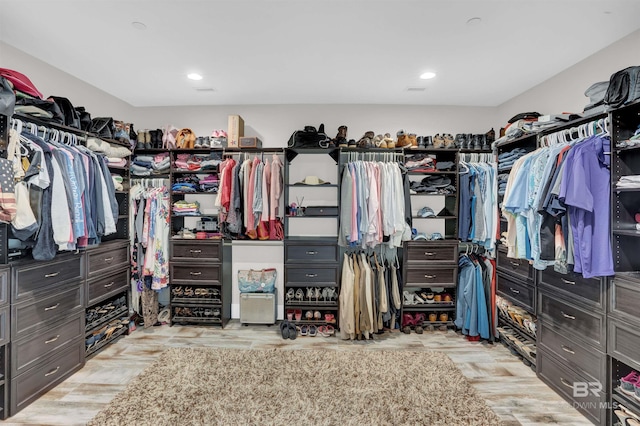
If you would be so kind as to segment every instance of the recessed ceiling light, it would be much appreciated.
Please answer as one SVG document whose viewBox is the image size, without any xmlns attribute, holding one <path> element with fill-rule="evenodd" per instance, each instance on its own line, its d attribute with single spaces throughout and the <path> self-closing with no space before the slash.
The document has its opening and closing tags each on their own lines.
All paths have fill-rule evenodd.
<svg viewBox="0 0 640 426">
<path fill-rule="evenodd" d="M 420 79 L 431 79 L 435 77 L 436 75 L 436 73 L 434 72 L 426 72 L 420 75 Z"/>
<path fill-rule="evenodd" d="M 482 20 L 480 17 L 472 17 L 474 18 L 470 18 L 466 23 L 467 25 L 471 26 L 480 24 Z"/>
<path fill-rule="evenodd" d="M 608 15 L 609 14 L 613 13 L 612 12 L 607 10 L 608 11 L 604 11 L 603 13 Z"/>
<path fill-rule="evenodd" d="M 216 90 L 213 88 L 194 88 L 196 91 L 201 92 L 213 92 Z"/>
<path fill-rule="evenodd" d="M 138 30 L 146 30 L 147 26 L 144 23 L 135 21 L 131 23 L 132 27 Z"/>
<path fill-rule="evenodd" d="M 202 75 L 201 75 L 197 73 L 191 73 L 187 75 L 187 78 L 198 81 L 203 79 Z"/>
<path fill-rule="evenodd" d="M 424 87 L 408 87 L 406 90 L 410 92 L 421 92 L 426 90 L 426 88 Z"/>
</svg>

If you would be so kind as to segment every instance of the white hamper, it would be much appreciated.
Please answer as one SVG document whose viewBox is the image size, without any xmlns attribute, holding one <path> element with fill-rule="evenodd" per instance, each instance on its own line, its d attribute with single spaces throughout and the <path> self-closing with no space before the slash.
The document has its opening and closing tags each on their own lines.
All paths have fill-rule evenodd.
<svg viewBox="0 0 640 426">
<path fill-rule="evenodd" d="M 275 324 L 276 318 L 277 289 L 275 289 L 273 293 L 240 293 L 240 320 L 241 324 Z"/>
</svg>

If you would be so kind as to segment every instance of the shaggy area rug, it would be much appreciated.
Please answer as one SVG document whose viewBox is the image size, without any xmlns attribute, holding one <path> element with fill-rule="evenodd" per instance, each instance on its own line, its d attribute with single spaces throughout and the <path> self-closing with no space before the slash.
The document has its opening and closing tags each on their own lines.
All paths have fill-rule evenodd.
<svg viewBox="0 0 640 426">
<path fill-rule="evenodd" d="M 344 425 L 412 424 L 417 425 L 500 425 L 499 418 L 476 393 L 453 362 L 444 353 L 432 352 L 359 351 L 302 350 L 244 350 L 201 348 L 173 348 L 166 351 L 92 419 L 89 425 L 285 425 L 289 424 Z"/>
</svg>

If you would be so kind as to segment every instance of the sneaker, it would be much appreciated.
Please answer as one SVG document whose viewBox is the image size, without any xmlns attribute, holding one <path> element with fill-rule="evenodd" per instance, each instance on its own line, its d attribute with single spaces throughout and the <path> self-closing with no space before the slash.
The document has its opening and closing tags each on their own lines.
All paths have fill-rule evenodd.
<svg viewBox="0 0 640 426">
<path fill-rule="evenodd" d="M 194 147 L 197 148 L 202 148 L 202 137 L 197 137 L 194 143 Z"/>
<path fill-rule="evenodd" d="M 635 371 L 633 371 L 626 376 L 620 379 L 620 390 L 627 394 L 631 395 L 635 395 L 636 387 L 637 384 L 640 379 L 640 375 Z"/>
<path fill-rule="evenodd" d="M 210 137 L 206 136 L 208 137 L 201 137 L 201 147 L 204 148 L 211 148 L 211 141 Z"/>
<path fill-rule="evenodd" d="M 466 138 L 465 134 L 456 134 L 455 139 L 455 143 L 458 148 L 464 149 L 466 145 Z"/>
</svg>

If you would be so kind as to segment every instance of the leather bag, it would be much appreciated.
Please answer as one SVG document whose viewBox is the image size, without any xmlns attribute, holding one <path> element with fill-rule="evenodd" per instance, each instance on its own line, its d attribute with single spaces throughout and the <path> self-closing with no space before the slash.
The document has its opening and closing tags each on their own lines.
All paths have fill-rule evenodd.
<svg viewBox="0 0 640 426">
<path fill-rule="evenodd" d="M 321 123 L 319 130 L 312 126 L 305 126 L 303 130 L 295 131 L 291 136 L 288 142 L 288 148 L 329 148 L 332 144 L 331 140 L 324 132 L 324 125 Z"/>
<path fill-rule="evenodd" d="M 238 270 L 238 281 L 239 291 L 242 293 L 260 292 L 267 293 L 273 293 L 275 289 L 275 285 L 277 276 L 277 272 L 275 268 L 268 268 L 270 269 L 254 270 Z"/>
<path fill-rule="evenodd" d="M 75 128 L 80 129 L 80 117 L 78 113 L 72 104 L 67 98 L 56 96 L 50 96 L 48 99 L 53 101 L 60 109 L 63 115 L 64 119 L 64 125 Z"/>
<path fill-rule="evenodd" d="M 91 133 L 93 133 L 102 138 L 113 139 L 115 132 L 115 126 L 114 121 L 112 117 L 97 117 L 92 119 L 90 128 L 87 130 Z"/>
</svg>

